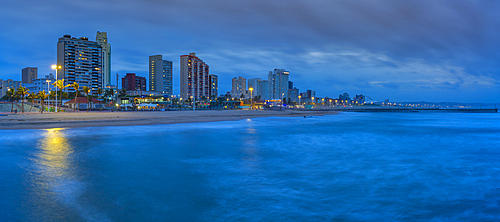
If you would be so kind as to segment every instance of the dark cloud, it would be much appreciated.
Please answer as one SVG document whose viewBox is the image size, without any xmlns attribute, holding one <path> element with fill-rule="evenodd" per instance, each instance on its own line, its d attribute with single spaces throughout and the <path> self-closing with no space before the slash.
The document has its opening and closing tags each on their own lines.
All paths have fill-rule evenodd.
<svg viewBox="0 0 500 222">
<path fill-rule="evenodd" d="M 48 66 L 54 61 L 57 38 L 63 35 L 86 36 L 93 40 L 96 31 L 106 31 L 112 45 L 113 73 L 135 72 L 147 77 L 147 56 L 161 53 L 168 59 L 174 61 L 174 81 L 178 82 L 178 69 L 179 55 L 195 51 L 210 65 L 212 72 L 221 75 L 221 92 L 230 90 L 230 78 L 237 76 L 266 78 L 268 71 L 277 68 L 285 68 L 291 72 L 291 78 L 301 90 L 310 89 L 316 90 L 320 96 L 335 95 L 347 91 L 366 93 L 382 98 L 391 97 L 401 101 L 411 97 L 418 100 L 460 100 L 462 94 L 473 94 L 485 100 L 499 99 L 480 95 L 487 91 L 499 93 L 500 78 L 499 67 L 500 53 L 500 1 L 401 0 L 387 1 L 362 0 L 358 1 L 309 1 L 287 0 L 266 1 L 262 0 L 246 1 L 231 0 L 223 1 L 189 1 L 139 0 L 103 1 L 94 0 L 80 1 L 47 0 L 43 1 L 3 1 L 0 10 L 0 64 L 3 68 L 0 78 L 19 78 L 20 69 L 27 66 L 39 66 L 42 72 L 49 72 Z M 425 98 L 438 93 L 439 97 Z M 394 93 L 403 89 L 408 93 Z"/>
</svg>

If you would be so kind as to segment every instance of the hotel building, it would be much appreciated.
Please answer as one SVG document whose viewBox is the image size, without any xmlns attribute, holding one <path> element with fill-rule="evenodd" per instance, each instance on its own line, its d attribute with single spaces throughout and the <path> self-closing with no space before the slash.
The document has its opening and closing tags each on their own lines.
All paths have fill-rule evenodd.
<svg viewBox="0 0 500 222">
<path fill-rule="evenodd" d="M 102 74 L 103 88 L 107 87 L 107 86 L 111 85 L 111 47 L 109 43 L 108 44 L 107 33 L 105 32 L 100 32 L 98 31 L 96 35 L 96 42 L 101 46 L 102 50 Z"/>
<path fill-rule="evenodd" d="M 173 72 L 173 61 L 163 60 L 161 55 L 154 55 L 149 57 L 149 91 L 160 92 L 169 96 L 173 94 L 173 78 L 172 80 Z"/>
<path fill-rule="evenodd" d="M 285 97 L 286 97 L 288 93 L 289 83 L 289 72 L 284 70 L 285 69 L 274 69 L 274 72 L 270 71 L 268 75 L 269 87 L 269 93 L 270 99 L 275 100 L 280 100 Z"/>
<path fill-rule="evenodd" d="M 241 77 L 234 77 L 232 80 L 232 89 L 231 94 L 233 98 L 235 98 L 240 99 L 242 94 L 245 98 L 246 96 L 246 90 L 247 92 L 246 83 L 246 79 L 240 76 Z"/>
<path fill-rule="evenodd" d="M 61 65 L 61 69 L 57 71 L 57 80 L 65 79 L 65 83 L 70 83 L 77 82 L 82 87 L 86 86 L 95 91 L 99 88 L 104 88 L 102 72 L 103 67 L 102 60 L 102 49 L 99 43 L 93 41 L 89 41 L 87 37 L 74 38 L 69 35 L 65 35 L 58 39 L 57 48 L 57 65 Z M 70 92 L 76 91 L 71 86 L 65 89 Z"/>
<path fill-rule="evenodd" d="M 210 93 L 209 98 L 212 99 L 216 99 L 218 96 L 218 76 L 213 74 L 212 74 L 209 75 L 210 83 Z"/>
<path fill-rule="evenodd" d="M 125 77 L 123 78 L 122 79 L 122 88 L 127 90 L 128 91 L 138 90 L 139 91 L 146 91 L 146 78 L 144 77 L 136 76 L 136 74 L 134 73 L 127 73 Z"/>
<path fill-rule="evenodd" d="M 192 97 L 197 100 L 201 99 L 202 97 L 209 98 L 211 89 L 209 77 L 209 66 L 197 57 L 195 53 L 191 53 L 188 55 L 181 55 L 180 58 L 180 95 L 182 99 L 187 99 Z"/>
</svg>

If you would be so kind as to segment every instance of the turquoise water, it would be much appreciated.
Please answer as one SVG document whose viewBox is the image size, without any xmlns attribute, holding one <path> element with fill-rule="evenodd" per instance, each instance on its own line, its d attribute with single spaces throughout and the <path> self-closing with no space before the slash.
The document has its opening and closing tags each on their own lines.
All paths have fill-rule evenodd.
<svg viewBox="0 0 500 222">
<path fill-rule="evenodd" d="M 0 221 L 500 221 L 500 114 L 378 113 L 342 113 L 338 115 L 311 118 L 294 118 L 276 117 L 226 122 L 198 123 L 146 126 L 37 130 L 0 130 Z"/>
</svg>

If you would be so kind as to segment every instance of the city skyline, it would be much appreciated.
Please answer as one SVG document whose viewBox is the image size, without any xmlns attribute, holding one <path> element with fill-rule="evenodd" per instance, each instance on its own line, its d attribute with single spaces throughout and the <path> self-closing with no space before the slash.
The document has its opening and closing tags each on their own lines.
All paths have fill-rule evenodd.
<svg viewBox="0 0 500 222">
<path fill-rule="evenodd" d="M 97 31 L 106 32 L 112 44 L 111 75 L 135 73 L 139 76 L 148 77 L 147 56 L 160 54 L 174 63 L 173 84 L 174 94 L 180 94 L 179 83 L 179 56 L 195 51 L 210 67 L 210 73 L 218 75 L 219 95 L 231 90 L 231 79 L 236 76 L 266 79 L 269 69 L 282 68 L 294 74 L 290 80 L 296 82 L 299 90 L 314 89 L 319 97 L 335 96 L 344 92 L 367 95 L 375 100 L 448 102 L 499 102 L 500 83 L 498 39 L 500 32 L 495 24 L 499 24 L 500 18 L 496 13 L 500 7 L 499 3 L 426 1 L 371 2 L 311 2 L 293 1 L 284 3 L 259 1 L 245 2 L 218 1 L 209 4 L 204 2 L 192 5 L 180 2 L 158 2 L 124 1 L 119 4 L 91 1 L 86 6 L 75 2 L 40 2 L 27 3 L 5 2 L 0 10 L 1 28 L 0 79 L 20 80 L 22 68 L 38 66 L 38 76 L 44 76 L 53 72 L 50 67 L 57 59 L 56 46 L 58 38 L 66 34 L 92 38 Z M 192 13 L 188 8 L 202 13 Z M 89 18 L 81 22 L 80 17 Z M 76 15 L 67 18 L 68 13 Z M 200 29 L 193 33 L 193 27 Z M 117 83 L 112 77 L 112 85 Z"/>
</svg>

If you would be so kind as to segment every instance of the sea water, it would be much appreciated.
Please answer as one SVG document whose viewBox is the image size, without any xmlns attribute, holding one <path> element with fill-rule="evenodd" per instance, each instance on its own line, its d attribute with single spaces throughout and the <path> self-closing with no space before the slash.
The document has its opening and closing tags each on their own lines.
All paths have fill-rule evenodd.
<svg viewBox="0 0 500 222">
<path fill-rule="evenodd" d="M 309 118 L 297 117 L 275 117 L 246 119 L 238 121 L 143 126 L 102 127 L 37 130 L 0 130 L 0 221 L 500 221 L 500 114 L 422 113 L 342 113 L 336 115 Z"/>
</svg>

